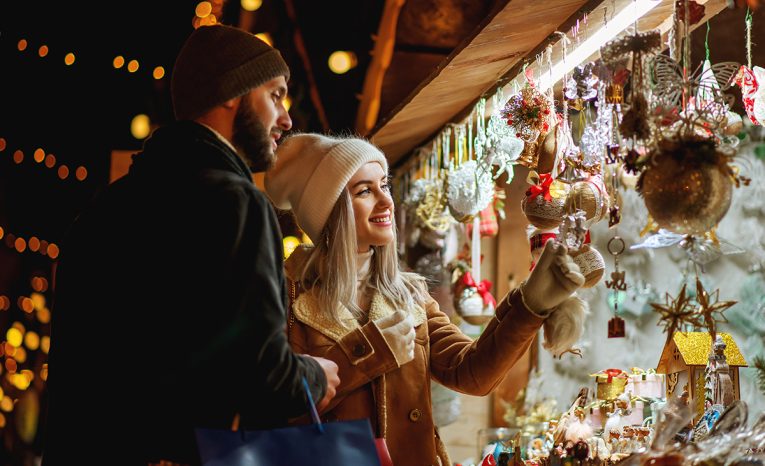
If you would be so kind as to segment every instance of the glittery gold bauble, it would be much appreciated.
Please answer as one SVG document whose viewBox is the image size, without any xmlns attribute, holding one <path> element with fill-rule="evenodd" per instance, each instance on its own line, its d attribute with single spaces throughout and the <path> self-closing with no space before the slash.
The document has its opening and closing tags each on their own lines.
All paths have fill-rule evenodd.
<svg viewBox="0 0 765 466">
<path fill-rule="evenodd" d="M 655 160 L 655 164 L 649 165 L 641 177 L 641 189 L 648 212 L 659 226 L 676 233 L 685 234 L 702 234 L 714 228 L 730 208 L 732 189 L 732 181 L 730 177 L 719 164 L 705 163 L 684 164 L 670 156 L 659 155 Z"/>
<path fill-rule="evenodd" d="M 605 263 L 601 254 L 595 249 L 590 247 L 590 245 L 583 245 L 578 251 L 570 252 L 572 259 L 579 267 L 581 272 L 585 278 L 585 282 L 581 288 L 589 288 L 594 286 L 599 283 L 604 274 L 605 268 Z"/>
<path fill-rule="evenodd" d="M 558 198 L 554 197 L 549 201 L 545 200 L 543 195 L 539 195 L 533 198 L 526 196 L 522 201 L 522 209 L 525 215 L 531 224 L 540 229 L 546 230 L 556 228 L 561 222 L 565 214 L 565 197 Z"/>
<path fill-rule="evenodd" d="M 595 223 L 608 216 L 608 199 L 604 185 L 601 179 L 594 177 L 589 180 L 577 182 L 572 185 L 567 197 L 566 204 L 567 211 L 571 212 L 579 209 L 585 211 L 585 216 L 589 223 Z"/>
</svg>

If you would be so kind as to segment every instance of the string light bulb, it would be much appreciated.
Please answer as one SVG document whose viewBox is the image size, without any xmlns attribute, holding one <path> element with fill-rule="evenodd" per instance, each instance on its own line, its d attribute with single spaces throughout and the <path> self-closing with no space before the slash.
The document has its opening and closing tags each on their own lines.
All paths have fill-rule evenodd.
<svg viewBox="0 0 765 466">
<path fill-rule="evenodd" d="M 357 59 L 355 53 L 348 51 L 335 51 L 330 56 L 328 60 L 328 65 L 331 71 L 337 74 L 344 74 L 357 65 Z"/>
</svg>

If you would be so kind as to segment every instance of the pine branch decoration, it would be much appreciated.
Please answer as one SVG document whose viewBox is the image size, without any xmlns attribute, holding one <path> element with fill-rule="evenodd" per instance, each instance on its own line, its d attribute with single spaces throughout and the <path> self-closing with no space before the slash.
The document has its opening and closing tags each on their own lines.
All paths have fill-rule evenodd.
<svg viewBox="0 0 765 466">
<path fill-rule="evenodd" d="M 758 387 L 763 394 L 765 394 L 765 360 L 762 356 L 758 356 L 754 358 L 754 366 L 757 371 Z"/>
</svg>

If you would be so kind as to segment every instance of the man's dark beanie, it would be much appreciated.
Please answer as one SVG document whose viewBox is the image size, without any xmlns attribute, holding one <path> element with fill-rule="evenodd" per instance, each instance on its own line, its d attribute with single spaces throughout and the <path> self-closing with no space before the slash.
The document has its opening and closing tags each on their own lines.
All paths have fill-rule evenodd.
<svg viewBox="0 0 765 466">
<path fill-rule="evenodd" d="M 274 78 L 282 76 L 289 80 L 289 69 L 278 51 L 248 32 L 234 27 L 223 25 L 201 26 L 191 34 L 183 46 L 175 62 L 171 80 L 171 92 L 175 116 L 179 120 L 190 120 L 200 116 L 212 108 L 230 99 L 240 96 Z"/>
</svg>

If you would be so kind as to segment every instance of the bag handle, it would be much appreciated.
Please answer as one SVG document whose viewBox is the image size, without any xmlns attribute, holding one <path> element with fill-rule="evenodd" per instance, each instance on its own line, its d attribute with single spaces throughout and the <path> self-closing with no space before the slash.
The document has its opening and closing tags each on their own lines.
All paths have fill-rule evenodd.
<svg viewBox="0 0 765 466">
<path fill-rule="evenodd" d="M 320 418 L 307 381 L 306 376 L 302 376 L 302 381 L 308 400 L 311 416 L 313 421 L 316 425 L 319 432 L 324 433 L 325 429 Z"/>
</svg>

